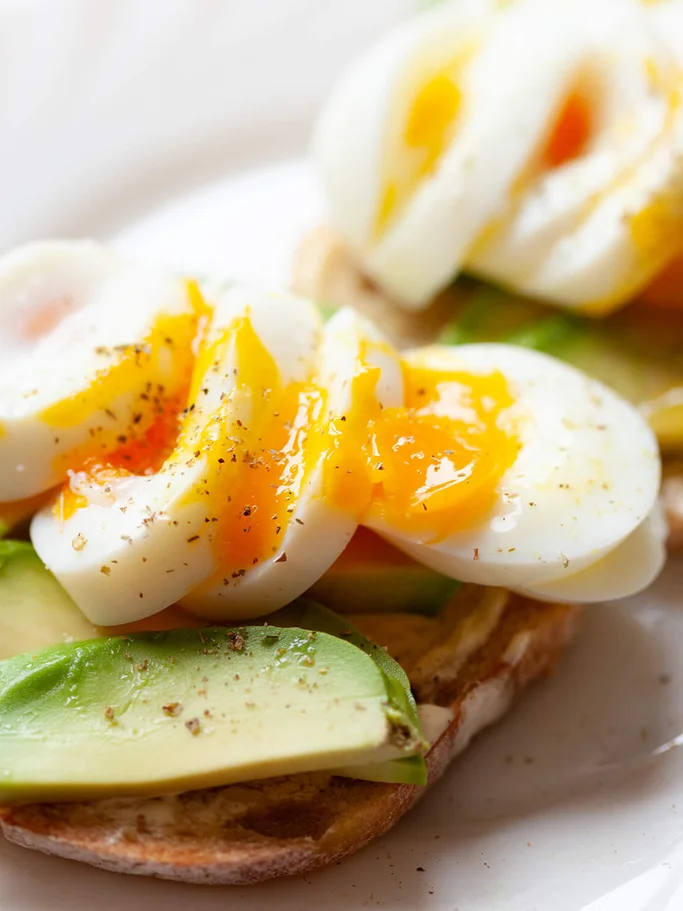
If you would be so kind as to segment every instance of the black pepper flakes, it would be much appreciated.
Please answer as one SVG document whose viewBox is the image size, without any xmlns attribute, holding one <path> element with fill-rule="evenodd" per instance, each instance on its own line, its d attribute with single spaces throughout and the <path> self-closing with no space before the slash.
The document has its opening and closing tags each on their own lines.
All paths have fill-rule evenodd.
<svg viewBox="0 0 683 911">
<path fill-rule="evenodd" d="M 185 726 L 192 736 L 198 736 L 201 730 L 201 726 L 199 718 L 195 717 L 185 722 Z"/>
<path fill-rule="evenodd" d="M 163 713 L 169 717 L 176 717 L 180 715 L 183 709 L 181 704 L 178 702 L 172 702 L 166 704 L 162 706 Z"/>
</svg>

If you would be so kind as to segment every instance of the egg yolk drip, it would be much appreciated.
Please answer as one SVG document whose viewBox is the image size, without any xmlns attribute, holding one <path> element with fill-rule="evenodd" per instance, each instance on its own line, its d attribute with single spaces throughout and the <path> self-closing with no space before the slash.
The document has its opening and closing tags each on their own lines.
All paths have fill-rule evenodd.
<svg viewBox="0 0 683 911">
<path fill-rule="evenodd" d="M 379 517 L 391 527 L 431 542 L 444 539 L 452 533 L 475 525 L 494 506 L 501 478 L 514 462 L 520 449 L 518 439 L 500 426 L 499 417 L 514 401 L 503 375 L 497 372 L 480 376 L 458 371 L 439 371 L 404 363 L 405 398 L 403 407 L 385 409 L 371 426 L 367 450 L 373 487 L 370 516 Z"/>
<path fill-rule="evenodd" d="M 195 282 L 186 284 L 192 309 L 188 312 L 173 316 L 163 315 L 156 320 L 147 338 L 138 344 L 126 346 L 116 364 L 98 374 L 85 392 L 56 404 L 43 412 L 43 418 L 54 427 L 71 427 L 87 421 L 94 409 L 104 412 L 105 417 L 117 419 L 110 402 L 139 384 L 139 370 L 145 369 L 152 377 L 138 394 L 128 427 L 124 432 L 111 430 L 103 423 L 89 429 L 89 441 L 55 459 L 56 468 L 70 476 L 55 502 L 55 514 L 65 521 L 78 509 L 87 506 L 87 498 L 78 492 L 77 474 L 104 485 L 120 475 L 151 475 L 158 471 L 175 448 L 189 394 L 198 345 L 210 318 L 211 308 L 205 303 Z M 173 375 L 172 383 L 157 381 L 163 376 Z"/>
<path fill-rule="evenodd" d="M 224 361 L 226 350 L 232 345 L 235 365 L 235 383 L 208 422 L 200 416 L 202 389 L 196 387 L 190 400 L 196 402 L 197 414 L 189 424 L 180 444 L 176 460 L 181 463 L 186 457 L 205 460 L 204 483 L 195 487 L 190 495 L 190 501 L 205 500 L 209 509 L 207 526 L 219 567 L 218 573 L 204 584 L 211 587 L 221 580 L 227 585 L 244 575 L 248 569 L 274 556 L 280 548 L 288 525 L 309 470 L 324 453 L 326 442 L 319 426 L 325 409 L 326 393 L 310 381 L 283 383 L 277 363 L 261 341 L 248 316 L 238 318 L 200 357 L 195 374 L 199 380 Z M 318 440 L 318 445 L 305 445 L 309 439 Z"/>
<path fill-rule="evenodd" d="M 385 155 L 385 178 L 375 219 L 374 232 L 376 240 L 383 234 L 407 203 L 421 181 L 434 171 L 453 138 L 462 102 L 462 93 L 459 82 L 463 70 L 473 55 L 474 47 L 466 47 L 445 67 L 422 82 L 414 93 L 405 117 L 398 141 L 394 138 Z"/>
</svg>

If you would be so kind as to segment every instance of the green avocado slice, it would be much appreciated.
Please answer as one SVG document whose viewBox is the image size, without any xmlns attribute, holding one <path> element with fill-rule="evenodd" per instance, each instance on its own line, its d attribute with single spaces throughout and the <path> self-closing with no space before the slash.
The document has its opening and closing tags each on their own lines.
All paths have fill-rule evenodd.
<svg viewBox="0 0 683 911">
<path fill-rule="evenodd" d="M 53 645 L 83 641 L 111 634 L 92 626 L 83 616 L 69 596 L 44 566 L 29 543 L 15 541 L 0 541 L 0 658 L 7 658 Z M 363 650 L 378 665 L 385 676 L 388 710 L 399 718 L 405 714 L 412 729 L 419 732 L 419 722 L 408 679 L 401 667 L 390 656 L 359 633 L 342 617 L 313 602 L 301 600 L 268 618 L 272 625 L 302 627 L 336 636 Z M 366 763 L 362 766 L 340 769 L 338 773 L 371 780 L 426 784 L 426 766 L 422 755 L 417 754 L 411 757 Z"/>
<path fill-rule="evenodd" d="M 106 796 L 163 793 L 320 769 L 359 768 L 417 755 L 425 748 L 409 701 L 396 676 L 390 676 L 365 648 L 330 633 L 269 626 L 180 630 L 100 639 L 58 646 L 0 661 L 0 802 L 86 800 Z"/>
<path fill-rule="evenodd" d="M 361 528 L 356 533 L 338 559 L 308 591 L 307 596 L 328 607 L 346 614 L 371 613 L 415 613 L 435 617 L 460 586 L 460 582 L 440 574 L 409 557 L 366 529 Z"/>
<path fill-rule="evenodd" d="M 0 540 L 0 660 L 31 650 L 39 649 L 50 645 L 90 639 L 98 635 L 97 629 L 87 621 L 71 598 L 47 569 L 29 543 L 11 540 Z"/>
<path fill-rule="evenodd" d="M 402 667 L 382 648 L 365 637 L 344 617 L 311 600 L 301 598 L 271 616 L 273 620 L 286 625 L 293 623 L 308 629 L 324 631 L 344 639 L 361 649 L 375 661 L 387 677 L 391 704 L 395 710 L 409 718 L 412 726 L 419 730 L 419 721 L 416 702 L 413 696 L 409 679 Z M 427 769 L 423 755 L 417 754 L 409 757 L 394 759 L 380 763 L 368 763 L 335 768 L 335 772 L 341 775 L 375 781 L 423 785 L 427 783 Z"/>
</svg>

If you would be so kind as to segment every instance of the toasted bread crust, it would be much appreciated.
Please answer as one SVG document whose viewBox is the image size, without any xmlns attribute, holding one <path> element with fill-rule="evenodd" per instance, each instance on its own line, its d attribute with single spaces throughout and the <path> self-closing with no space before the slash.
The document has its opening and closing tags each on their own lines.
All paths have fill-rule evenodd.
<svg viewBox="0 0 683 911">
<path fill-rule="evenodd" d="M 0 808 L 0 825 L 6 837 L 17 844 L 117 872 L 146 875 L 192 883 L 244 885 L 283 875 L 302 873 L 340 859 L 388 830 L 427 789 L 413 786 L 372 783 L 317 773 L 255 782 L 161 798 Z M 543 605 L 503 593 L 504 608 L 492 634 L 459 668 L 455 676 L 412 681 L 419 688 L 428 688 L 432 702 L 452 706 L 454 721 L 431 748 L 427 757 L 430 785 L 437 781 L 455 755 L 463 750 L 477 731 L 498 719 L 528 684 L 551 671 L 578 627 L 581 610 L 565 605 Z M 489 590 L 471 588 L 470 601 Z"/>
</svg>

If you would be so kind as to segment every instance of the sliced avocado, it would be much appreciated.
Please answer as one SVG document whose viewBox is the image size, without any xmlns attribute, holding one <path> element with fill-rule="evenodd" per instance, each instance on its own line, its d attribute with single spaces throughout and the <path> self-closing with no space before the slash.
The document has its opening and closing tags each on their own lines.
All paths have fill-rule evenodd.
<svg viewBox="0 0 683 911">
<path fill-rule="evenodd" d="M 15 541 L 0 541 L 0 659 L 62 643 L 80 641 L 111 635 L 113 631 L 94 627 L 85 619 L 71 599 L 41 562 L 29 543 Z M 400 666 L 383 650 L 352 628 L 345 619 L 319 605 L 301 600 L 270 617 L 280 626 L 298 626 L 331 634 L 351 642 L 371 656 L 386 676 L 389 695 L 389 707 L 406 714 L 415 730 L 419 730 L 419 722 L 408 679 Z M 426 767 L 421 754 L 409 758 L 369 764 L 339 773 L 372 780 L 426 784 Z M 186 616 L 180 611 L 170 609 L 144 622 L 148 630 L 176 629 L 188 625 Z M 190 617 L 191 624 L 197 626 L 197 618 Z"/>
<path fill-rule="evenodd" d="M 31 545 L 26 542 L 2 540 L 0 544 L 0 659 L 58 643 L 65 643 L 89 639 L 97 635 L 97 630 L 89 623 L 69 596 L 53 576 L 45 567 Z"/>
<path fill-rule="evenodd" d="M 232 629 L 180 630 L 101 639 L 54 647 L 0 661 L 0 802 L 53 801 L 180 791 L 266 777 L 340 767 L 373 765 L 419 753 L 423 746 L 419 728 L 398 705 L 407 701 L 401 687 L 363 649 L 338 636 L 292 627 L 257 626 Z"/>
<path fill-rule="evenodd" d="M 272 620 L 285 626 L 291 624 L 314 630 L 323 631 L 342 638 L 361 649 L 377 663 L 389 681 L 390 703 L 399 713 L 409 718 L 411 726 L 418 730 L 420 726 L 416 704 L 408 677 L 401 665 L 390 656 L 387 651 L 366 637 L 345 618 L 319 604 L 304 598 L 300 598 L 272 616 Z M 415 755 L 410 757 L 395 759 L 384 762 L 340 767 L 334 770 L 337 774 L 376 781 L 422 785 L 427 784 L 427 769 L 422 755 Z"/>
<path fill-rule="evenodd" d="M 417 613 L 435 616 L 459 587 L 459 582 L 439 574 L 413 560 L 368 530 L 361 527 L 356 533 L 343 553 L 307 594 L 313 599 L 344 614 L 389 612 L 400 613 Z"/>
</svg>

